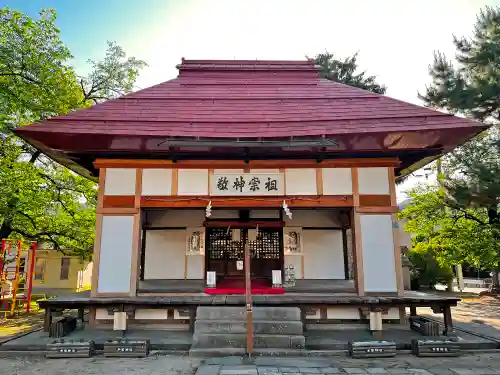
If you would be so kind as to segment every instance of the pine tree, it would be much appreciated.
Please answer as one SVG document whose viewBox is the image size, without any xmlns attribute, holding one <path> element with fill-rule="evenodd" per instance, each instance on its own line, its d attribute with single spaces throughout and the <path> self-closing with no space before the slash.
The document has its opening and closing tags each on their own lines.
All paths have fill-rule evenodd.
<svg viewBox="0 0 500 375">
<path fill-rule="evenodd" d="M 357 53 L 344 59 L 338 59 L 332 54 L 327 51 L 324 53 L 316 55 L 313 59 L 321 68 L 320 75 L 323 78 L 363 89 L 380 94 L 385 94 L 386 90 L 386 87 L 377 83 L 375 76 L 367 76 L 365 72 L 357 72 L 358 68 L 357 59 L 358 55 Z"/>
<path fill-rule="evenodd" d="M 430 70 L 432 84 L 427 87 L 425 94 L 420 96 L 428 106 L 444 110 L 454 114 L 468 117 L 492 126 L 489 130 L 459 148 L 443 159 L 443 171 L 440 181 L 446 194 L 444 199 L 447 206 L 452 208 L 453 215 L 461 218 L 474 221 L 492 231 L 496 239 L 500 241 L 500 215 L 498 207 L 500 200 L 500 133 L 498 127 L 500 120 L 500 8 L 487 7 L 478 14 L 472 38 L 452 38 L 457 51 L 455 63 L 448 61 L 442 53 L 436 52 Z M 470 209 L 480 210 L 485 213 L 483 218 L 470 214 Z M 498 288 L 498 261 L 495 267 L 494 283 Z M 500 250 L 496 259 L 500 259 Z"/>
</svg>

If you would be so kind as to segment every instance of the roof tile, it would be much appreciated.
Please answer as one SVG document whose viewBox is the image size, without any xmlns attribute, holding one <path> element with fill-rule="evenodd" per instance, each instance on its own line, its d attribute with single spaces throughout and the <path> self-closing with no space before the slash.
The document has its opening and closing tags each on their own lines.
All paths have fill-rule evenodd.
<svg viewBox="0 0 500 375">
<path fill-rule="evenodd" d="M 466 119 L 460 118 L 346 85 L 319 78 L 317 69 L 311 61 L 223 61 L 183 60 L 178 77 L 174 79 L 114 100 L 110 100 L 87 109 L 77 111 L 42 122 L 18 129 L 18 133 L 36 139 L 36 133 L 103 134 L 175 136 L 192 135 L 203 137 L 269 137 L 315 135 L 357 134 L 375 132 L 397 132 L 455 128 L 460 127 L 482 127 L 483 125 Z"/>
</svg>

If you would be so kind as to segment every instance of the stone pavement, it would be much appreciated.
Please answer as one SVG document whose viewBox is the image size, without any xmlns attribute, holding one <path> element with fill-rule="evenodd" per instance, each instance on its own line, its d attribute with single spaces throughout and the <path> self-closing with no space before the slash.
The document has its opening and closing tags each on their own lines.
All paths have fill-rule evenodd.
<svg viewBox="0 0 500 375">
<path fill-rule="evenodd" d="M 233 357 L 229 358 L 214 358 L 205 360 L 197 369 L 196 375 L 310 375 L 314 374 L 321 375 L 335 374 L 342 375 L 500 375 L 500 352 L 491 352 L 487 354 L 480 354 L 466 355 L 456 358 L 420 358 L 409 355 L 398 355 L 397 357 L 384 359 L 353 359 L 346 357 L 331 357 L 327 358 L 315 357 L 290 358 L 264 357 L 255 358 L 251 363 L 246 362 L 239 358 Z"/>
<path fill-rule="evenodd" d="M 249 365 L 231 366 L 207 365 L 203 365 L 197 370 L 196 375 L 314 375 L 327 375 L 331 374 L 346 375 L 496 375 L 500 374 L 500 369 L 496 371 L 490 368 L 449 368 L 431 369 L 405 368 L 367 368 L 353 367 L 347 368 L 325 367 L 277 367 Z"/>
</svg>

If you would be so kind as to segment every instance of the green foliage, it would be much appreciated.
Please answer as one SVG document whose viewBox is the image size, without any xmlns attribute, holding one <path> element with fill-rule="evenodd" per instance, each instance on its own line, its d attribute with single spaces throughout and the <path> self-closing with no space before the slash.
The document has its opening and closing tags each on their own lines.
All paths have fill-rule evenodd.
<svg viewBox="0 0 500 375">
<path fill-rule="evenodd" d="M 500 238 L 500 217 L 498 209 L 500 193 L 500 135 L 497 127 L 499 123 L 500 83 L 500 8 L 485 7 L 479 14 L 475 23 L 473 35 L 470 39 L 454 37 L 453 41 L 457 51 L 455 63 L 448 61 L 442 53 L 436 52 L 433 63 L 430 68 L 432 84 L 427 87 L 425 94 L 420 96 L 428 106 L 445 110 L 451 113 L 468 117 L 493 126 L 490 130 L 481 134 L 442 159 L 442 172 L 439 177 L 440 187 L 438 201 L 442 208 L 440 212 L 422 213 L 432 217 L 439 222 L 439 229 L 433 232 L 425 231 L 427 241 L 439 241 L 444 244 L 455 260 L 468 262 L 482 268 L 491 267 L 497 269 L 500 249 L 497 243 Z M 406 230 L 411 231 L 422 229 L 410 226 Z M 445 251 L 443 246 L 438 252 Z"/>
<path fill-rule="evenodd" d="M 55 25 L 55 12 L 51 10 L 41 10 L 39 21 L 18 12 L 3 8 L 0 13 L 0 130 L 4 132 L 10 130 L 15 126 L 27 124 L 48 117 L 66 113 L 77 106 L 83 99 L 82 92 L 78 90 L 76 76 L 68 63 L 72 56 L 59 37 L 59 31 Z"/>
<path fill-rule="evenodd" d="M 89 75 L 80 79 L 80 83 L 84 93 L 84 99 L 92 101 L 96 103 L 100 101 L 118 97 L 131 92 L 141 69 L 147 65 L 144 61 L 131 57 L 127 58 L 124 50 L 113 42 L 108 42 L 108 47 L 104 61 L 97 61 L 88 60 L 93 69 Z"/>
<path fill-rule="evenodd" d="M 90 106 L 94 103 L 119 96 L 132 91 L 139 72 L 146 64 L 132 57 L 127 58 L 124 51 L 114 43 L 109 43 L 105 58 L 99 62 L 91 61 L 92 71 L 87 77 L 78 77 L 70 64 L 71 54 L 60 38 L 59 31 L 55 25 L 56 16 L 54 10 L 42 10 L 38 20 L 4 7 L 0 13 L 0 238 L 21 238 L 49 243 L 55 249 L 72 249 L 85 258 L 90 255 L 94 239 L 95 211 L 97 192 L 95 184 L 57 164 L 10 133 L 13 128 L 66 113 L 72 110 Z"/>
<path fill-rule="evenodd" d="M 365 71 L 357 73 L 358 68 L 357 59 L 358 55 L 357 53 L 345 59 L 337 59 L 333 54 L 326 51 L 325 53 L 319 54 L 313 58 L 315 61 L 321 68 L 320 74 L 323 78 L 356 87 L 373 92 L 385 95 L 386 87 L 377 83 L 375 76 L 367 76 Z"/>
<path fill-rule="evenodd" d="M 477 17 L 472 38 L 468 39 L 454 37 L 453 42 L 457 50 L 456 59 L 456 65 L 449 61 L 442 53 L 436 51 L 430 71 L 433 81 L 432 85 L 428 86 L 425 95 L 420 96 L 427 104 L 482 121 L 488 121 L 498 123 L 500 111 L 500 65 L 499 61 L 500 55 L 500 8 L 486 7 Z"/>
<path fill-rule="evenodd" d="M 429 186 L 424 188 L 417 188 L 410 192 L 411 201 L 407 207 L 399 213 L 399 218 L 409 220 L 405 226 L 405 231 L 414 235 L 412 242 L 413 249 L 425 249 L 431 252 L 441 266 L 466 263 L 481 269 L 489 269 L 498 266 L 498 254 L 500 247 L 495 239 L 494 227 L 481 222 L 487 218 L 487 211 L 482 208 L 471 208 L 455 209 L 450 207 L 443 190 L 436 186 Z"/>
<path fill-rule="evenodd" d="M 499 120 L 500 86 L 500 8 L 487 7 L 478 14 L 473 36 L 470 40 L 454 37 L 454 43 L 457 49 L 457 64 L 448 63 L 443 54 L 437 53 L 430 71 L 433 81 L 421 98 L 430 106 L 443 109 L 453 113 L 464 115 L 483 122 L 497 125 Z M 500 133 L 496 126 L 456 150 L 443 159 L 443 174 L 440 180 L 446 194 L 447 205 L 461 211 L 471 208 L 487 210 L 487 216 L 481 219 L 470 213 L 467 218 L 483 225 L 500 225 L 498 207 L 500 192 Z M 497 230 L 493 226 L 489 230 Z"/>
<path fill-rule="evenodd" d="M 408 254 L 408 256 L 412 264 L 412 279 L 416 279 L 420 285 L 427 285 L 432 288 L 439 283 L 447 283 L 454 278 L 452 266 L 446 262 L 443 262 L 440 256 L 439 248 L 436 250 L 431 244 L 422 242 L 416 245 Z"/>
</svg>

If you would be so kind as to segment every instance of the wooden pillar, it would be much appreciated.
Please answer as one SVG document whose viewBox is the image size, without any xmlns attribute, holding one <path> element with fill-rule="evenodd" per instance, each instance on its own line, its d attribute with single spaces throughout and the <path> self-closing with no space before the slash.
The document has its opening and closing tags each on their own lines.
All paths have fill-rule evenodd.
<svg viewBox="0 0 500 375">
<path fill-rule="evenodd" d="M 389 166 L 388 170 L 389 186 L 391 203 L 391 207 L 393 207 L 396 213 L 392 213 L 393 235 L 394 251 L 395 269 L 397 288 L 397 295 L 404 295 L 404 285 L 402 265 L 401 254 L 400 242 L 399 237 L 399 225 L 397 211 L 397 202 L 396 189 L 394 168 Z"/>
<path fill-rule="evenodd" d="M 97 327 L 96 326 L 96 308 L 94 307 L 90 307 L 89 312 L 88 325 L 93 328 Z"/>
<path fill-rule="evenodd" d="M 246 304 L 246 312 L 247 332 L 246 345 L 247 349 L 247 353 L 250 357 L 253 351 L 253 316 L 252 305 L 251 282 L 251 271 L 250 269 L 251 265 L 250 248 L 249 250 L 248 237 L 245 242 L 244 249 L 245 290 Z"/>
<path fill-rule="evenodd" d="M 410 316 L 417 316 L 417 311 L 415 306 L 410 306 Z"/>
<path fill-rule="evenodd" d="M 356 292 L 360 296 L 365 295 L 364 286 L 363 264 L 362 247 L 362 239 L 361 232 L 360 215 L 358 211 L 360 204 L 359 193 L 358 172 L 358 168 L 351 168 L 352 187 L 353 195 L 352 224 L 352 234 L 354 266 L 355 275 L 354 276 Z"/>
<path fill-rule="evenodd" d="M 85 309 L 83 307 L 79 307 L 81 308 L 78 308 L 78 317 L 77 317 L 81 322 L 83 326 L 84 323 L 84 313 Z"/>
<path fill-rule="evenodd" d="M 97 296 L 97 289 L 99 269 L 99 263 L 101 243 L 102 227 L 102 214 L 98 212 L 103 208 L 104 188 L 106 176 L 106 169 L 102 167 L 99 171 L 98 198 L 96 209 L 96 227 L 95 234 L 94 249 L 92 257 L 93 265 L 93 270 L 91 280 L 91 297 Z"/>
<path fill-rule="evenodd" d="M 453 333 L 454 329 L 453 324 L 451 311 L 451 307 L 448 305 L 442 307 L 444 322 L 445 328 L 443 334 L 443 335 L 448 336 L 449 336 Z"/>
<path fill-rule="evenodd" d="M 134 215 L 133 242 L 131 268 L 130 293 L 131 296 L 135 296 L 137 292 L 138 281 L 140 276 L 140 267 L 141 238 L 142 225 L 141 216 L 141 209 L 142 181 L 143 170 L 139 168 L 136 171 L 136 184 L 135 191 L 134 208 L 137 209 L 137 214 Z"/>
<path fill-rule="evenodd" d="M 52 323 L 52 311 L 51 307 L 46 306 L 44 310 L 44 332 L 49 332 L 51 323 Z"/>
</svg>

